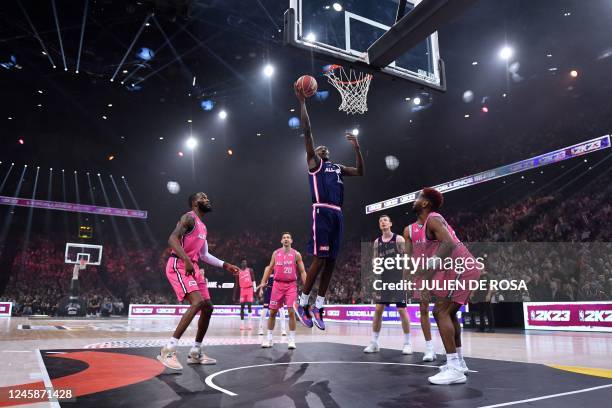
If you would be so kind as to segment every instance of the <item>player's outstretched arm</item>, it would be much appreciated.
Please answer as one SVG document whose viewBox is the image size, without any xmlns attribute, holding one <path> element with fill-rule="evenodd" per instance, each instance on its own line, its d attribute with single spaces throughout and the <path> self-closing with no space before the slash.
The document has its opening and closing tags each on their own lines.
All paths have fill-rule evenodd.
<svg viewBox="0 0 612 408">
<path fill-rule="evenodd" d="M 347 140 L 351 143 L 355 151 L 356 157 L 356 167 L 340 166 L 343 176 L 364 176 L 364 162 L 363 158 L 358 141 L 357 136 L 356 136 L 347 132 L 346 136 Z"/>
<path fill-rule="evenodd" d="M 239 273 L 239 268 L 232 264 L 226 262 L 217 258 L 208 251 L 208 244 L 206 240 L 200 251 L 200 259 L 204 262 L 210 265 L 217 267 L 222 268 L 231 273 L 235 275 Z"/>
<path fill-rule="evenodd" d="M 183 237 L 186 232 L 192 230 L 195 226 L 195 221 L 192 215 L 188 213 L 183 215 L 170 235 L 168 239 L 168 244 L 174 252 L 185 264 L 185 272 L 187 276 L 194 274 L 194 265 L 185 252 L 180 242 L 181 237 Z"/>
<path fill-rule="evenodd" d="M 316 155 L 314 146 L 314 142 L 312 134 L 310 121 L 309 116 L 306 105 L 305 99 L 300 93 L 296 91 L 295 93 L 298 100 L 300 104 L 301 118 L 301 122 L 302 128 L 304 135 L 304 140 L 306 149 L 306 153 L 308 166 L 311 171 L 315 169 L 319 166 L 320 162 L 320 158 Z"/>
<path fill-rule="evenodd" d="M 303 285 L 304 285 L 306 281 L 306 273 L 304 264 L 303 259 L 300 253 L 296 251 L 297 252 L 296 261 L 297 266 L 300 276 Z"/>
</svg>

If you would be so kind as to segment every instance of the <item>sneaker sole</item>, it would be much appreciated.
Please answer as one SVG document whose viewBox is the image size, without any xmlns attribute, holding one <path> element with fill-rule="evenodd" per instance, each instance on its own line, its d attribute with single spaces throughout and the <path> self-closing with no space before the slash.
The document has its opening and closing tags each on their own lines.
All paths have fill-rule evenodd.
<svg viewBox="0 0 612 408">
<path fill-rule="evenodd" d="M 308 328 L 312 328 L 313 327 L 312 322 L 311 320 L 310 325 L 307 324 L 298 311 L 294 303 L 293 308 L 295 315 L 302 325 L 303 325 Z"/>
<path fill-rule="evenodd" d="M 371 351 L 365 351 L 364 349 L 364 353 L 369 354 L 374 354 L 379 352 L 379 350 Z"/>
<path fill-rule="evenodd" d="M 319 326 L 319 325 L 315 319 L 313 322 L 316 327 L 321 330 L 325 330 L 325 326 L 323 324 L 323 327 Z"/>
<path fill-rule="evenodd" d="M 211 360 L 197 361 L 193 361 L 187 360 L 188 364 L 195 365 L 216 365 L 217 363 L 217 361 L 216 360 L 212 361 Z"/>
<path fill-rule="evenodd" d="M 429 379 L 428 380 L 431 384 L 438 385 L 447 385 L 458 384 L 462 384 L 466 383 L 467 379 L 464 374 L 464 377 L 460 379 L 452 381 L 438 382 L 434 382 Z"/>
<path fill-rule="evenodd" d="M 161 356 L 157 355 L 159 356 L 156 357 L 159 362 L 167 368 L 170 369 L 174 370 L 179 371 L 183 369 L 182 367 L 178 368 L 176 367 L 172 367 L 166 364 L 161 357 Z"/>
<path fill-rule="evenodd" d="M 298 347 L 292 347 L 288 346 L 288 349 L 290 350 L 294 350 Z"/>
</svg>

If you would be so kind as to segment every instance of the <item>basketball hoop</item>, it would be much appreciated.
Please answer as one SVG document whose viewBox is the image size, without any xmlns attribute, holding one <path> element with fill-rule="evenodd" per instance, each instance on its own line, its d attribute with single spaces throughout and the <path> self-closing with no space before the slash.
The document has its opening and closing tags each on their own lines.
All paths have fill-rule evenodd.
<svg viewBox="0 0 612 408">
<path fill-rule="evenodd" d="M 346 71 L 344 67 L 335 64 L 330 66 L 324 74 L 327 78 L 329 83 L 333 85 L 340 93 L 342 100 L 339 110 L 346 112 L 348 114 L 363 114 L 368 110 L 367 105 L 367 96 L 370 84 L 373 76 L 350 68 Z"/>
</svg>

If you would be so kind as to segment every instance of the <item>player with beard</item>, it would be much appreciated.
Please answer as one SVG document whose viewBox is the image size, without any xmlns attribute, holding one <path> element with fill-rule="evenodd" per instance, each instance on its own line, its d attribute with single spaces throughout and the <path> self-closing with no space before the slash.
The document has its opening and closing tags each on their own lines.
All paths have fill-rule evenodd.
<svg viewBox="0 0 612 408">
<path fill-rule="evenodd" d="M 188 200 L 191 211 L 183 215 L 168 239 L 168 243 L 172 250 L 166 268 L 166 275 L 177 296 L 179 303 L 186 299 L 190 306 L 183 315 L 172 337 L 162 349 L 157 359 L 165 366 L 171 369 L 179 370 L 183 368 L 176 358 L 176 348 L 179 340 L 199 311 L 200 314 L 195 342 L 189 353 L 187 360 L 189 364 L 216 364 L 216 360 L 205 355 L 201 349 L 202 342 L 208 328 L 213 311 L 213 307 L 203 272 L 199 270 L 198 259 L 210 265 L 223 268 L 234 275 L 238 273 L 238 267 L 218 259 L 208 252 L 207 235 L 207 229 L 202 220 L 204 214 L 212 211 L 211 203 L 206 194 L 201 192 L 190 195 Z"/>
<path fill-rule="evenodd" d="M 351 144 L 356 154 L 356 167 L 350 167 L 330 162 L 330 150 L 325 146 L 320 146 L 315 149 L 311 127 L 304 96 L 296 90 L 296 95 L 300 103 L 301 109 L 301 122 L 303 126 L 310 187 L 312 200 L 312 237 L 308 245 L 308 251 L 314 258 L 307 273 L 307 277 L 302 292 L 293 307 L 301 323 L 310 328 L 315 324 L 319 329 L 324 330 L 323 309 L 325 298 L 335 266 L 335 262 L 339 252 L 343 229 L 343 217 L 342 210 L 344 190 L 343 177 L 356 176 L 364 176 L 364 164 L 357 136 L 352 134 L 345 135 L 347 139 Z M 309 306 L 310 293 L 319 274 L 321 274 L 316 301 L 311 313 Z"/>
<path fill-rule="evenodd" d="M 461 338 L 461 327 L 457 317 L 457 312 L 461 306 L 467 303 L 470 295 L 469 282 L 479 278 L 481 270 L 476 260 L 466 247 L 457 237 L 453 229 L 437 211 L 443 204 L 443 195 L 433 188 L 423 188 L 413 205 L 413 210 L 417 215 L 417 222 L 410 226 L 409 234 L 413 258 L 422 258 L 422 263 L 416 272 L 417 278 L 427 282 L 433 281 L 435 287 L 431 292 L 435 300 L 433 313 L 447 356 L 447 364 L 439 368 L 441 372 L 428 378 L 429 383 L 443 385 L 465 383 L 468 369 L 463 358 Z M 454 290 L 445 288 L 452 281 L 463 283 L 465 288 Z M 421 290 L 421 302 L 429 302 L 430 294 L 427 290 Z M 452 260 L 451 268 L 442 267 Z M 462 271 L 457 267 L 461 258 Z"/>
</svg>

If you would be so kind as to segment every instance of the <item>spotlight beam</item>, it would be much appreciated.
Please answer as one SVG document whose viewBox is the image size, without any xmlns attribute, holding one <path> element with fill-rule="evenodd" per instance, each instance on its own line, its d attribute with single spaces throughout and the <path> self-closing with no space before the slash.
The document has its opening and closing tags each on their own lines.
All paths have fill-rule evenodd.
<svg viewBox="0 0 612 408">
<path fill-rule="evenodd" d="M 147 75 L 136 82 L 134 82 L 134 85 L 137 85 L 143 82 L 149 78 L 154 75 L 156 75 L 163 70 L 177 61 L 179 57 L 184 57 L 189 54 L 193 52 L 199 48 L 199 45 L 196 44 L 196 45 L 189 49 L 183 53 L 178 57 L 161 66 L 161 67 L 154 71 L 153 71 Z"/>
<path fill-rule="evenodd" d="M 33 36 L 38 40 L 41 46 L 52 66 L 53 68 L 57 67 L 53 60 L 37 30 L 36 29 L 27 12 L 21 3 L 21 1 L 19 0 L 18 4 L 30 26 L 33 32 Z"/>
<path fill-rule="evenodd" d="M 77 204 L 81 204 L 79 188 L 78 183 L 77 174 L 75 171 L 74 173 L 75 190 L 76 196 L 76 200 Z M 82 221 L 81 213 L 77 213 L 77 217 L 79 226 L 79 228 L 82 224 L 83 226 Z"/>
<path fill-rule="evenodd" d="M 88 10 L 88 6 L 89 0 L 85 0 L 85 4 L 84 8 L 82 24 L 81 29 L 81 34 L 80 39 L 79 50 L 77 60 L 76 72 L 79 73 L 81 55 L 85 29 Z"/>
<path fill-rule="evenodd" d="M 180 26 L 177 31 L 172 34 L 162 45 L 155 50 L 155 54 L 157 54 L 165 48 L 168 44 L 171 39 L 173 39 L 183 31 L 184 31 L 189 23 L 190 22 L 186 22 L 186 23 Z M 141 69 L 141 66 L 137 66 L 135 70 L 130 73 L 127 77 L 123 79 L 122 83 L 127 81 Z M 214 38 L 218 36 L 220 32 L 216 32 L 218 33 L 213 34 L 209 40 Z M 196 18 L 205 10 L 202 9 Z"/>
<path fill-rule="evenodd" d="M 59 42 L 64 66 L 64 67 L 67 72 L 67 67 L 65 55 L 64 51 L 62 38 L 59 25 L 59 21 L 57 11 L 55 0 L 52 0 L 52 5 L 54 16 Z"/>
<path fill-rule="evenodd" d="M 154 15 L 152 18 L 157 27 L 162 34 L 166 41 L 166 42 L 172 51 L 175 57 L 179 62 L 182 67 L 187 71 L 190 77 L 194 76 L 190 69 L 187 67 L 178 53 L 170 40 Z"/>
<path fill-rule="evenodd" d="M 208 53 L 212 56 L 220 63 L 231 72 L 239 79 L 244 82 L 247 82 L 243 76 L 221 57 L 217 54 L 204 42 L 203 42 L 188 30 L 184 31 L 195 41 Z"/>
<path fill-rule="evenodd" d="M 128 225 L 135 241 L 139 249 L 143 251 L 143 246 L 142 241 L 131 219 L 128 218 Z M 110 177 L 111 181 L 121 205 L 125 209 L 127 209 L 126 205 L 118 188 L 113 176 L 111 174 Z"/>
<path fill-rule="evenodd" d="M 1 193 L 11 172 L 14 166 L 12 163 L 11 165 L 9 168 L 9 169 L 4 177 L 2 182 L 0 185 L 0 193 Z"/>
<path fill-rule="evenodd" d="M 260 6 L 270 20 L 274 25 L 277 31 L 280 29 L 280 28 L 271 15 L 265 7 L 261 2 L 260 0 L 257 0 L 258 5 Z"/>
<path fill-rule="evenodd" d="M 145 19 L 142 24 L 135 36 L 132 42 L 126 51 L 121 61 L 117 67 L 111 79 L 111 83 L 115 79 L 119 71 L 123 65 L 129 54 L 130 54 L 133 47 L 137 41 L 149 20 L 152 16 L 152 14 L 149 14 Z"/>
<path fill-rule="evenodd" d="M 141 209 L 137 202 L 135 197 L 133 194 L 125 177 L 122 177 L 123 182 L 134 207 L 138 210 L 140 210 Z M 144 223 L 144 227 L 146 231 L 147 235 L 147 237 L 152 245 L 156 245 L 157 242 L 150 228 L 148 223 Z"/>
</svg>

